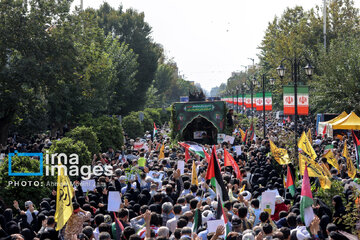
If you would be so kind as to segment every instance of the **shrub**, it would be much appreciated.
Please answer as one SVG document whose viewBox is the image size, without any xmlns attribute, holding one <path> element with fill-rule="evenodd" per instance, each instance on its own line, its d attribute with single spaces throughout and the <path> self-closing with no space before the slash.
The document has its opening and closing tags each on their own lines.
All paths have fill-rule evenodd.
<svg viewBox="0 0 360 240">
<path fill-rule="evenodd" d="M 119 120 L 114 117 L 102 116 L 97 118 L 93 118 L 90 116 L 85 117 L 80 120 L 80 124 L 88 127 L 92 127 L 92 128 L 96 135 L 98 139 L 100 145 L 101 151 L 106 152 L 110 146 L 115 149 L 120 149 L 124 143 L 123 130 Z"/>
<path fill-rule="evenodd" d="M 30 200 L 36 205 L 39 206 L 41 199 L 49 196 L 53 188 L 52 183 L 56 184 L 56 176 L 44 176 L 8 176 L 8 158 L 6 158 L 4 162 L 0 166 L 0 199 L 4 201 L 7 206 L 12 206 L 13 200 L 18 200 L 20 206 L 23 210 L 23 208 L 25 201 Z M 39 160 L 28 157 L 23 157 L 13 156 L 12 159 L 12 172 L 19 172 L 23 173 L 30 172 L 40 172 L 39 164 Z M 26 187 L 21 184 L 15 186 L 14 184 L 16 182 L 23 183 L 27 183 Z M 43 171 L 45 174 L 45 164 L 44 162 Z M 39 186 L 34 185 L 39 182 Z"/>
<path fill-rule="evenodd" d="M 144 128 L 139 118 L 139 116 L 137 113 L 133 112 L 130 113 L 130 114 L 123 118 L 122 124 L 126 133 L 127 133 L 130 138 L 135 138 L 140 136 L 144 134 Z"/>
<path fill-rule="evenodd" d="M 69 160 L 71 154 L 77 154 L 79 158 L 79 166 L 86 165 L 91 165 L 92 157 L 90 152 L 89 152 L 87 147 L 84 142 L 80 141 L 76 141 L 68 137 L 65 137 L 60 140 L 57 141 L 50 147 L 49 152 L 52 153 L 65 153 Z"/>
<path fill-rule="evenodd" d="M 144 131 L 150 131 L 150 133 L 153 129 L 153 124 L 154 120 L 152 119 L 150 114 L 148 112 L 144 112 L 144 120 L 141 122 L 143 126 L 143 131 L 138 137 L 142 136 L 143 134 L 144 136 Z"/>
<path fill-rule="evenodd" d="M 156 126 L 159 127 L 162 125 L 161 119 L 160 117 L 161 115 L 158 109 L 152 108 L 147 108 L 143 111 L 148 114 L 153 121 L 154 123 L 155 121 Z"/>
<path fill-rule="evenodd" d="M 95 154 L 99 153 L 100 149 L 100 145 L 96 134 L 93 130 L 92 127 L 80 126 L 73 129 L 65 135 L 68 137 L 76 141 L 83 141 L 87 147 L 90 152 L 90 153 Z"/>
</svg>

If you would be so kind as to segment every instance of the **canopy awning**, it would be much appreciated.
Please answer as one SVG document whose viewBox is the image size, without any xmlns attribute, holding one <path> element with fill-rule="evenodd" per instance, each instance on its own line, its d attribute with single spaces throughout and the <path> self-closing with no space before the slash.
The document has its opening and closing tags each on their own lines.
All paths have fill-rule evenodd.
<svg viewBox="0 0 360 240">
<path fill-rule="evenodd" d="M 331 123 L 332 124 L 348 116 L 348 115 L 344 110 L 343 112 L 334 118 L 328 121 L 322 122 L 321 121 L 318 125 L 318 133 L 319 135 L 323 135 L 323 132 L 326 125 L 326 132 L 327 136 L 332 138 L 333 136 L 333 131 Z"/>
<path fill-rule="evenodd" d="M 349 115 L 331 124 L 333 129 L 337 129 L 352 130 L 360 130 L 360 118 L 353 112 L 352 111 Z"/>
</svg>

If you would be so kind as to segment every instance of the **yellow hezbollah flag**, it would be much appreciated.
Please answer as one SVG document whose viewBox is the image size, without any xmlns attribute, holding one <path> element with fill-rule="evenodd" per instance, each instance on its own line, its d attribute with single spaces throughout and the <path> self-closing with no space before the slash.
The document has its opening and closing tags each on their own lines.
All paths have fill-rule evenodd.
<svg viewBox="0 0 360 240">
<path fill-rule="evenodd" d="M 318 163 L 307 157 L 302 154 L 299 154 L 299 164 L 300 174 L 303 175 L 304 175 L 305 165 L 306 164 L 308 168 L 308 173 L 309 177 L 318 177 L 320 182 L 321 187 L 325 189 L 329 189 L 331 186 L 331 182 L 327 176 L 325 175 L 327 175 L 324 170 Z"/>
<path fill-rule="evenodd" d="M 353 179 L 355 178 L 356 174 L 356 170 L 350 157 L 348 152 L 347 145 L 346 141 L 345 140 L 343 152 L 342 154 L 346 159 L 347 168 L 348 172 L 348 176 L 352 178 Z"/>
<path fill-rule="evenodd" d="M 164 152 L 165 144 L 162 144 L 161 148 L 160 149 L 159 157 L 158 158 L 159 160 L 164 158 L 165 156 L 164 157 Z"/>
<path fill-rule="evenodd" d="M 241 193 L 245 190 L 245 185 L 246 187 L 245 183 L 240 190 L 240 194 Z"/>
<path fill-rule="evenodd" d="M 239 130 L 241 134 L 241 139 L 244 139 L 245 137 L 245 133 L 240 127 Z"/>
<path fill-rule="evenodd" d="M 198 186 L 198 181 L 195 162 L 193 159 L 192 170 L 192 175 L 191 184 L 194 184 Z"/>
<path fill-rule="evenodd" d="M 305 153 L 313 160 L 315 160 L 317 156 L 310 142 L 305 133 L 306 132 L 303 132 L 301 138 L 299 140 L 298 144 L 298 148 L 299 148 Z"/>
<path fill-rule="evenodd" d="M 307 136 L 311 144 L 313 144 L 312 137 L 311 129 L 309 129 L 307 133 Z"/>
<path fill-rule="evenodd" d="M 62 229 L 68 220 L 71 216 L 73 212 L 72 200 L 74 191 L 71 183 L 68 176 L 64 174 L 64 167 L 61 165 L 59 165 L 58 171 L 60 171 L 60 174 L 58 174 L 57 183 L 56 205 L 55 221 L 58 223 L 56 229 L 57 231 Z"/>
<path fill-rule="evenodd" d="M 270 139 L 270 146 L 271 152 L 276 161 L 281 165 L 283 165 L 291 163 L 291 162 L 286 149 L 278 148 Z"/>
<path fill-rule="evenodd" d="M 333 153 L 331 149 L 328 151 L 323 155 L 322 154 L 322 158 L 326 158 L 328 163 L 330 164 L 339 171 L 340 168 L 339 167 L 338 162 Z"/>
</svg>

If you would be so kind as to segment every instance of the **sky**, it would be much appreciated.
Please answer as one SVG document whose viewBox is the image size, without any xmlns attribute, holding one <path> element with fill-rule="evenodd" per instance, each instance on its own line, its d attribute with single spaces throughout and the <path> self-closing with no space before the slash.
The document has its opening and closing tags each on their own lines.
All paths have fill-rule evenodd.
<svg viewBox="0 0 360 240">
<path fill-rule="evenodd" d="M 116 8 L 121 4 L 126 8 L 133 8 L 145 13 L 145 21 L 149 23 L 152 28 L 152 39 L 163 46 L 167 57 L 174 59 L 178 66 L 180 74 L 185 76 L 186 80 L 198 82 L 203 88 L 209 91 L 214 87 L 226 82 L 233 71 L 238 71 L 246 69 L 241 65 L 251 65 L 253 61 L 248 58 L 255 58 L 255 63 L 259 61 L 256 55 L 260 52 L 258 48 L 264 36 L 268 23 L 274 19 L 275 15 L 280 16 L 287 7 L 302 6 L 307 10 L 318 5 L 322 6 L 324 0 L 121 0 L 106 0 L 110 5 Z M 97 8 L 104 2 L 97 0 L 84 0 L 84 8 L 90 7 Z M 80 0 L 75 0 L 74 4 L 80 4 Z"/>
</svg>

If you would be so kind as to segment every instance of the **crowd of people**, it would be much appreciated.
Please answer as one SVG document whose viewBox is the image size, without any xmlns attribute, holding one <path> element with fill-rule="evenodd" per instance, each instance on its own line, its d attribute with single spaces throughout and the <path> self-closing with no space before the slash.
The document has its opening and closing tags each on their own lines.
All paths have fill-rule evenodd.
<svg viewBox="0 0 360 240">
<path fill-rule="evenodd" d="M 56 188 L 38 203 L 33 203 L 31 199 L 26 199 L 25 206 L 20 206 L 17 199 L 13 199 L 13 206 L 6 206 L 0 195 L 0 239 L 81 240 L 120 240 L 166 239 L 177 240 L 215 240 L 219 239 L 234 240 L 281 240 L 328 239 L 335 240 L 356 239 L 356 235 L 350 234 L 349 222 L 344 221 L 344 216 L 350 211 L 359 211 L 360 205 L 355 200 L 359 185 L 359 171 L 354 179 L 348 178 L 346 160 L 341 154 L 345 139 L 348 140 L 348 146 L 352 159 L 355 159 L 355 149 L 351 143 L 352 139 L 346 135 L 341 138 L 316 137 L 312 122 L 307 120 L 299 121 L 299 133 L 310 128 L 313 134 L 313 146 L 318 156 L 322 156 L 325 146 L 331 144 L 340 168 L 339 172 L 320 157 L 316 160 L 324 162 L 332 174 L 332 181 L 339 181 L 345 187 L 343 193 L 332 196 L 332 205 L 326 204 L 324 199 L 314 198 L 313 210 L 316 215 L 310 226 L 306 227 L 300 214 L 301 184 L 296 183 L 296 191 L 294 197 L 284 185 L 287 167 L 276 164 L 270 153 L 269 138 L 280 147 L 286 147 L 284 140 L 293 130 L 293 122 L 274 118 L 269 114 L 266 122 L 267 140 L 257 136 L 256 140 L 247 138 L 245 144 L 239 132 L 235 131 L 235 140 L 233 144 L 227 142 L 219 143 L 216 147 L 216 154 L 222 177 L 229 199 L 221 203 L 215 190 L 206 176 L 209 164 L 207 159 L 190 151 L 190 159 L 185 162 L 183 174 L 178 167 L 178 162 L 185 159 L 184 148 L 170 140 L 167 129 L 159 129 L 155 137 L 148 133 L 136 139 L 125 139 L 125 144 L 122 149 L 112 149 L 93 159 L 92 165 L 112 165 L 113 176 L 93 176 L 96 182 L 96 189 L 87 192 L 83 191 L 79 181 L 74 181 L 75 196 L 72 204 L 74 212 L 63 229 L 57 231 L 55 218 L 56 206 Z M 33 139 L 30 144 L 22 144 L 10 137 L 7 147 L 3 146 L 2 152 L 6 154 L 15 150 L 37 152 L 49 147 L 54 140 L 45 137 L 41 139 Z M 267 190 L 277 190 L 274 215 L 261 209 L 261 194 Z M 118 191 L 121 195 L 121 206 L 117 212 L 107 212 L 108 196 L 109 191 Z M 240 177 L 236 175 L 233 167 L 224 165 L 224 150 L 231 154 L 240 168 Z M 220 207 L 224 212 L 220 219 L 226 218 L 228 222 L 227 226 L 219 225 L 215 231 L 211 231 L 207 222 L 218 219 Z M 193 167 L 196 166 L 197 184 L 192 181 Z M 255 128 L 261 133 L 262 123 L 260 118 Z M 212 147 L 205 144 L 204 148 L 210 155 Z M 235 145 L 241 145 L 241 154 L 234 150 Z M 148 173 L 161 175 L 160 181 Z M 344 207 L 353 201 L 351 210 Z M 360 220 L 355 227 L 360 232 Z M 294 170 L 298 167 L 294 164 L 290 167 Z M 133 146 L 138 146 L 143 143 L 141 149 Z M 316 186 L 315 191 L 320 187 Z"/>
</svg>

